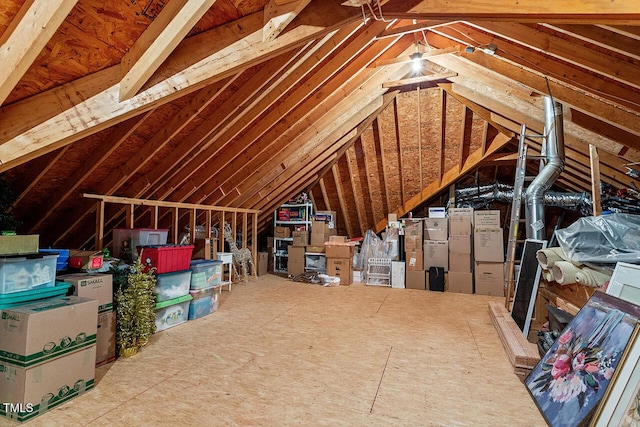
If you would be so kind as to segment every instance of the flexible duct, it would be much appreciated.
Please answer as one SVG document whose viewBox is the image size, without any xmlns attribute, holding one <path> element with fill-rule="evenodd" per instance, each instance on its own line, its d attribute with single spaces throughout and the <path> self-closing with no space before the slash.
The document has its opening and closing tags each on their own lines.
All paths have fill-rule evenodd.
<svg viewBox="0 0 640 427">
<path fill-rule="evenodd" d="M 561 104 L 554 102 L 552 98 L 547 96 L 544 100 L 546 147 L 546 163 L 526 190 L 525 203 L 526 233 L 527 238 L 545 240 L 545 229 L 544 194 L 554 183 L 564 168 L 564 142 L 562 108 Z"/>
</svg>

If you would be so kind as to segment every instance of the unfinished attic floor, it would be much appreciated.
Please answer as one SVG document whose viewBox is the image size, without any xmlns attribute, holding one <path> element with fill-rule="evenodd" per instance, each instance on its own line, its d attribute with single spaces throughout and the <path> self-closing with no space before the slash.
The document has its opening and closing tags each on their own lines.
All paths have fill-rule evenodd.
<svg viewBox="0 0 640 427">
<path fill-rule="evenodd" d="M 211 426 L 283 426 L 287 425 L 336 426 L 542 426 L 546 424 L 519 378 L 515 376 L 488 314 L 488 301 L 502 299 L 486 296 L 386 288 L 356 284 L 350 286 L 330 287 L 293 282 L 275 275 L 265 275 L 223 292 L 217 312 L 155 334 L 150 344 L 132 358 L 122 358 L 97 370 L 95 389 L 22 425 L 34 426 L 149 426 L 172 425 Z M 0 424 L 20 425 L 12 421 L 0 420 Z"/>
</svg>

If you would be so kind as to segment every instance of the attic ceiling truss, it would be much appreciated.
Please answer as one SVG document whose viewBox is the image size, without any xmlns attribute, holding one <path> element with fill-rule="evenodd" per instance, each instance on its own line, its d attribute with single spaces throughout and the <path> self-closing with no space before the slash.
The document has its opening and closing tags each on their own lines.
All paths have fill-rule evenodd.
<svg viewBox="0 0 640 427">
<path fill-rule="evenodd" d="M 207 0 L 140 3 L 54 0 L 47 2 L 10 0 L 0 19 L 0 58 L 5 66 L 0 73 L 0 170 L 18 195 L 10 213 L 22 218 L 24 232 L 41 234 L 42 245 L 87 248 L 94 242 L 96 205 L 78 196 L 86 192 L 142 199 L 254 209 L 262 212 L 246 226 L 269 232 L 273 209 L 303 190 L 311 194 L 317 209 L 336 210 L 339 233 L 356 236 L 385 228 L 387 213 L 418 212 L 457 184 L 504 177 L 512 168 L 517 136 L 522 124 L 539 133 L 543 127 L 542 97 L 550 94 L 564 106 L 566 167 L 556 184 L 567 191 L 591 192 L 589 147 L 596 147 L 602 183 L 637 192 L 637 179 L 627 165 L 640 161 L 640 14 L 633 2 L 584 1 L 559 3 L 551 0 L 483 3 L 383 0 L 376 18 L 365 8 L 343 6 L 344 0 L 248 0 L 244 3 Z M 216 218 L 149 207 L 107 206 L 102 212 L 106 231 L 117 226 L 170 227 L 176 237 L 185 225 L 243 220 L 231 215 Z M 411 70 L 411 54 L 419 52 L 422 72 Z M 540 140 L 530 141 L 532 151 L 540 151 Z"/>
</svg>

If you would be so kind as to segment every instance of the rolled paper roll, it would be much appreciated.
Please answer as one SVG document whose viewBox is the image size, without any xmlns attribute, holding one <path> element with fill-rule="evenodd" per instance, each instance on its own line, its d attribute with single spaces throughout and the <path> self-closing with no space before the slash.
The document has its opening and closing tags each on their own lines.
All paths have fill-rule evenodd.
<svg viewBox="0 0 640 427">
<path fill-rule="evenodd" d="M 545 281 L 549 282 L 554 281 L 554 279 L 552 271 L 548 269 L 543 269 L 542 272 L 542 276 Z"/>
<path fill-rule="evenodd" d="M 564 254 L 560 247 L 554 247 L 552 248 L 548 248 L 537 251 L 536 256 L 538 260 L 540 266 L 544 269 L 551 269 L 555 263 L 555 262 L 564 260 Z"/>
<path fill-rule="evenodd" d="M 594 287 L 600 287 L 610 280 L 611 276 L 605 273 L 592 269 L 588 267 L 581 267 L 576 277 L 577 282 L 585 286 Z"/>
<path fill-rule="evenodd" d="M 577 283 L 576 276 L 580 269 L 570 262 L 566 261 L 558 261 L 553 264 L 552 270 L 554 279 L 557 283 L 562 285 L 571 284 Z"/>
</svg>

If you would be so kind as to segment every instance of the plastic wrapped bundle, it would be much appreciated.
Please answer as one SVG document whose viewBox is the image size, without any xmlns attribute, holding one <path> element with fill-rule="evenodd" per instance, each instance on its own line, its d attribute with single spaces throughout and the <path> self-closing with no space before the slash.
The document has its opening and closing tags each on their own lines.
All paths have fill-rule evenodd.
<svg viewBox="0 0 640 427">
<path fill-rule="evenodd" d="M 602 216 L 581 218 L 567 228 L 558 230 L 556 234 L 559 244 L 567 258 L 573 262 L 580 263 L 592 262 L 597 263 L 612 263 L 621 262 L 640 263 L 640 216 L 629 214 L 618 213 Z"/>
</svg>

